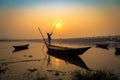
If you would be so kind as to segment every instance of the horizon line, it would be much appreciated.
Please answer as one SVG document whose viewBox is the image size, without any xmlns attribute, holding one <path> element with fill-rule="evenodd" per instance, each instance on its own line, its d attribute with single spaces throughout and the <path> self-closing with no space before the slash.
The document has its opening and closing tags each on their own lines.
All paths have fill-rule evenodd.
<svg viewBox="0 0 120 80">
<path fill-rule="evenodd" d="M 113 36 L 107 35 L 109 36 L 99 36 L 87 37 L 77 37 L 65 38 L 51 38 L 54 39 L 72 39 L 85 38 L 94 38 L 107 37 L 116 37 L 114 36 L 120 37 L 120 35 L 111 35 Z M 0 40 L 41 40 L 43 38 L 0 38 Z M 46 37 L 45 39 L 47 39 Z"/>
</svg>

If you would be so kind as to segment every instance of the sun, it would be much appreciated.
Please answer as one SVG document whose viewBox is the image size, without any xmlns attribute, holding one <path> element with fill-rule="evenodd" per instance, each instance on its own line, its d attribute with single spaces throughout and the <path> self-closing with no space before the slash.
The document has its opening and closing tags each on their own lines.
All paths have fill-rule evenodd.
<svg viewBox="0 0 120 80">
<path fill-rule="evenodd" d="M 59 28 L 60 27 L 60 23 L 57 23 L 56 26 L 57 27 Z"/>
</svg>

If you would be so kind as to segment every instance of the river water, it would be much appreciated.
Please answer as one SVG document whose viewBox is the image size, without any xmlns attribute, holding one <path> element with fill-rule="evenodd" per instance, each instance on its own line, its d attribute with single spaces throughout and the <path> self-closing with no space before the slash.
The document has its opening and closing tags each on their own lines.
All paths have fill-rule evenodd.
<svg viewBox="0 0 120 80">
<path fill-rule="evenodd" d="M 94 45 L 89 43 L 87 44 L 70 44 L 54 43 L 54 44 L 62 46 L 72 47 L 76 48 L 77 47 L 91 46 L 93 48 L 91 48 L 84 53 L 83 55 L 79 55 L 79 57 L 75 57 L 72 61 L 68 59 L 59 57 L 61 56 L 55 56 L 49 55 L 48 56 L 46 47 L 43 48 L 44 44 L 44 43 L 41 42 L 0 42 L 0 65 L 3 67 L 0 67 L 6 69 L 5 73 L 0 73 L 0 79 L 3 80 L 25 80 L 25 79 L 27 75 L 27 79 L 32 80 L 38 73 L 38 71 L 40 75 L 47 75 L 51 76 L 55 75 L 55 71 L 61 72 L 60 73 L 60 74 L 65 76 L 62 77 L 64 77 L 63 79 L 67 78 L 69 80 L 70 76 L 69 75 L 64 75 L 64 72 L 66 74 L 72 71 L 77 70 L 86 70 L 86 68 L 88 68 L 92 70 L 109 70 L 118 75 L 120 74 L 120 57 L 119 55 L 115 55 L 115 47 L 117 47 L 118 45 L 119 43 L 112 43 L 110 44 L 109 49 L 98 48 Z M 30 44 L 29 49 L 22 50 L 20 51 L 14 52 L 14 48 L 11 46 L 15 45 L 28 44 L 26 43 Z M 34 71 L 30 73 L 30 70 L 32 70 Z M 34 74 L 34 75 L 31 74 L 35 73 Z M 79 64 L 81 65 L 76 65 Z M 80 64 L 79 62 L 80 60 Z M 52 76 L 51 79 L 52 80 Z M 37 72 L 34 72 L 35 71 Z"/>
</svg>

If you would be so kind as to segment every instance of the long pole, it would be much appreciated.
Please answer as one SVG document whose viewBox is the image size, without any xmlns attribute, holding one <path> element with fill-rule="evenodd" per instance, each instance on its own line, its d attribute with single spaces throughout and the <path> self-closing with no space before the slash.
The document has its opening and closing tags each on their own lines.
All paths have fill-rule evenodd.
<svg viewBox="0 0 120 80">
<path fill-rule="evenodd" d="M 55 31 L 56 25 L 54 25 L 53 30 L 52 28 L 51 34 L 53 34 L 54 29 Z"/>
<path fill-rule="evenodd" d="M 56 24 L 55 24 L 50 34 L 52 35 L 54 30 L 55 30 L 56 26 Z M 43 47 L 42 49 L 43 51 L 44 47 L 46 45 L 46 41 L 44 39 L 45 44 Z M 42 31 L 38 28 L 40 32 Z M 44 36 L 43 35 L 43 37 L 44 37 Z"/>
<path fill-rule="evenodd" d="M 52 35 L 53 33 L 54 29 L 55 31 L 56 25 L 58 22 L 59 21 L 57 21 L 53 28 L 51 32 Z"/>
<path fill-rule="evenodd" d="M 55 30 L 56 26 L 56 24 L 55 24 L 50 34 L 52 35 L 54 30 Z M 45 38 L 44 40 L 45 44 L 43 47 L 42 49 L 43 51 L 44 47 L 46 44 Z M 38 28 L 40 32 L 41 33 L 41 30 L 39 28 L 38 26 Z M 41 34 L 41 35 L 42 35 L 43 34 Z M 44 35 L 43 37 L 44 38 Z"/>
<path fill-rule="evenodd" d="M 47 48 L 48 48 L 47 43 L 45 40 L 45 39 L 40 28 L 38 26 L 38 29 L 42 37 Z"/>
</svg>

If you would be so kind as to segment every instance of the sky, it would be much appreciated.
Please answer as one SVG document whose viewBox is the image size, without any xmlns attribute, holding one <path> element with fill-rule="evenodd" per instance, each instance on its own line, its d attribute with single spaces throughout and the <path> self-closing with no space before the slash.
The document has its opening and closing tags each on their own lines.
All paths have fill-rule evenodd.
<svg viewBox="0 0 120 80">
<path fill-rule="evenodd" d="M 71 38 L 88 37 L 103 36 L 116 35 L 120 35 L 120 10 L 120 0 L 0 0 L 0 38 L 6 38 L 25 39 L 32 39 L 41 38 L 40 34 L 38 30 L 38 27 L 40 27 L 45 37 L 47 37 L 46 33 L 48 32 L 50 33 L 57 22 L 61 23 L 59 28 L 56 27 L 53 33 L 53 38 Z"/>
</svg>

